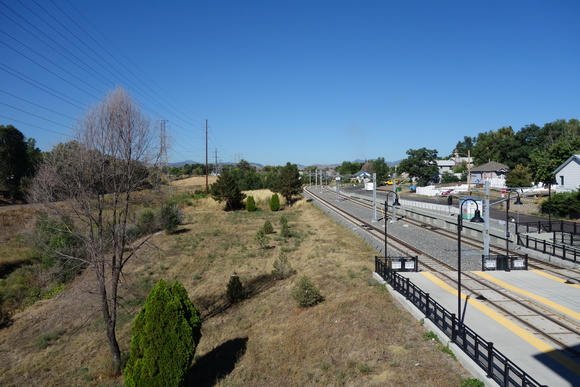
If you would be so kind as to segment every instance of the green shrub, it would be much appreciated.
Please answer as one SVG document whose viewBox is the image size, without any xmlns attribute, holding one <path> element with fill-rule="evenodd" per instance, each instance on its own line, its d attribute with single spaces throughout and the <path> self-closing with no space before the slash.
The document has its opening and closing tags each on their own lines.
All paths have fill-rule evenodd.
<svg viewBox="0 0 580 387">
<path fill-rule="evenodd" d="M 246 200 L 246 211 L 251 212 L 253 212 L 257 210 L 257 209 L 254 198 L 253 196 L 248 196 Z"/>
<path fill-rule="evenodd" d="M 268 246 L 269 240 L 269 239 L 266 235 L 263 229 L 259 229 L 254 237 L 254 241 L 258 244 L 259 248 L 263 250 L 264 249 Z"/>
<path fill-rule="evenodd" d="M 167 234 L 172 234 L 176 232 L 179 225 L 181 225 L 183 221 L 183 215 L 181 211 L 176 204 L 168 204 L 163 206 L 160 210 L 159 216 L 161 225 Z"/>
<path fill-rule="evenodd" d="M 185 289 L 178 281 L 169 287 L 164 280 L 160 280 L 148 296 L 145 304 L 133 323 L 130 353 L 124 372 L 126 386 L 178 386 L 183 385 L 188 370 L 193 360 L 196 348 L 201 336 L 201 322 L 199 312 L 191 302 Z"/>
<path fill-rule="evenodd" d="M 137 228 L 140 236 L 144 235 L 148 235 L 153 233 L 159 230 L 159 223 L 157 218 L 153 210 L 149 209 L 145 209 L 139 216 L 136 223 Z"/>
<path fill-rule="evenodd" d="M 62 282 L 70 282 L 84 267 L 84 265 L 79 265 L 79 260 L 86 256 L 83 246 L 83 238 L 77 231 L 71 219 L 64 216 L 59 218 L 55 217 L 51 217 L 44 213 L 39 215 L 36 221 L 33 233 L 33 243 L 38 253 L 45 268 L 52 268 L 51 273 L 52 277 Z M 68 260 L 67 256 L 71 256 L 79 259 L 69 259 Z"/>
<path fill-rule="evenodd" d="M 473 378 L 469 378 L 471 379 L 462 379 L 460 387 L 484 387 L 485 385 L 485 383 L 480 380 Z"/>
<path fill-rule="evenodd" d="M 234 273 L 234 274 L 230 276 L 230 279 L 227 285 L 226 296 L 228 300 L 232 303 L 236 303 L 245 299 L 245 292 L 242 284 L 240 280 L 238 275 Z"/>
<path fill-rule="evenodd" d="M 276 279 L 280 280 L 285 279 L 293 275 L 296 272 L 292 268 L 287 256 L 284 252 L 280 252 L 279 256 L 275 261 L 273 265 L 274 269 L 273 268 L 272 274 Z"/>
<path fill-rule="evenodd" d="M 577 219 L 580 215 L 580 189 L 573 192 L 565 192 L 552 195 L 549 199 L 542 202 L 541 207 L 542 213 L 547 214 L 551 212 L 552 216 L 562 218 Z"/>
<path fill-rule="evenodd" d="M 292 296 L 299 306 L 304 308 L 313 306 L 324 300 L 317 287 L 310 280 L 306 275 L 299 278 L 292 290 Z"/>
<path fill-rule="evenodd" d="M 283 223 L 281 229 L 281 236 L 285 238 L 289 238 L 291 235 L 290 229 L 287 223 Z"/>
<path fill-rule="evenodd" d="M 280 208 L 280 200 L 278 194 L 273 194 L 270 200 L 269 206 L 271 211 L 278 211 Z"/>
<path fill-rule="evenodd" d="M 266 220 L 264 224 L 263 229 L 266 234 L 270 234 L 274 233 L 274 229 L 272 223 L 268 220 Z"/>
</svg>

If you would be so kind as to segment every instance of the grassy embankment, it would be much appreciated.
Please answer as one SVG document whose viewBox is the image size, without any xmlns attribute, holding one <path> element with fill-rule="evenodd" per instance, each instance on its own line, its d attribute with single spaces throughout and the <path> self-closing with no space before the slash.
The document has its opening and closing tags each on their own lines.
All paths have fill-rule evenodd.
<svg viewBox="0 0 580 387">
<path fill-rule="evenodd" d="M 143 303 L 148 291 L 159 278 L 181 281 L 203 316 L 202 335 L 190 377 L 201 385 L 239 386 L 302 385 L 421 385 L 458 386 L 465 375 L 461 367 L 430 340 L 425 340 L 425 329 L 395 302 L 385 289 L 372 279 L 374 251 L 311 204 L 302 200 L 278 213 L 268 211 L 269 191 L 252 192 L 260 211 L 227 213 L 211 199 L 190 201 L 191 205 L 183 204 L 186 220 L 176 235 L 156 234 L 146 248 L 128 265 L 123 285 L 118 336 L 123 352 L 129 349 L 131 323 Z M 99 308 L 92 290 L 92 275 L 88 270 L 54 298 L 40 301 L 14 315 L 13 325 L 0 330 L 0 385 L 86 385 L 105 386 L 122 385 L 122 379 L 111 376 L 108 371 L 109 357 Z M 310 309 L 299 309 L 290 296 L 293 283 L 304 273 L 314 282 L 326 299 Z M 226 285 L 233 272 L 239 275 L 250 296 L 236 305 L 228 305 L 225 298 Z M 273 262 L 280 252 L 285 251 L 297 274 L 285 280 L 277 281 L 270 276 Z M 277 233 L 269 235 L 268 248 L 260 250 L 252 238 L 268 219 Z M 288 217 L 292 235 L 288 240 L 279 236 L 281 215 Z M 173 194 L 192 188 L 185 182 L 176 182 Z"/>
</svg>

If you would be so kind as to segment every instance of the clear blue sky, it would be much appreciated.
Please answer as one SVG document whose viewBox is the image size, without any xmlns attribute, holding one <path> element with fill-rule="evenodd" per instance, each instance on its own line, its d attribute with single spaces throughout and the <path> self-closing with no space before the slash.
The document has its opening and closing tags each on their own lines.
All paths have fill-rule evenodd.
<svg viewBox="0 0 580 387">
<path fill-rule="evenodd" d="M 540 126 L 558 119 L 580 118 L 580 3 L 576 1 L 336 1 L 186 1 L 146 1 L 2 0 L 0 4 L 0 124 L 13 124 L 45 150 L 68 139 L 69 128 L 85 106 L 96 103 L 117 84 L 127 88 L 155 120 L 168 120 L 167 127 L 173 138 L 169 159 L 205 161 L 205 119 L 209 122 L 210 163 L 216 154 L 221 162 L 244 160 L 272 165 L 291 163 L 308 165 L 384 157 L 388 162 L 405 158 L 407 150 L 427 147 L 446 157 L 463 137 L 511 125 L 516 131 L 532 122 Z"/>
</svg>

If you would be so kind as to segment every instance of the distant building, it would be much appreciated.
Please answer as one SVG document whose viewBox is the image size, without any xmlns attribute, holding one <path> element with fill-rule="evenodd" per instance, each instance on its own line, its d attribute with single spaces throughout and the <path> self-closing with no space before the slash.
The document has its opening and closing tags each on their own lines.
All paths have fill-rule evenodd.
<svg viewBox="0 0 580 387">
<path fill-rule="evenodd" d="M 557 184 L 556 189 L 558 191 L 573 191 L 580 188 L 580 153 L 572 156 L 568 159 L 553 172 Z"/>
<path fill-rule="evenodd" d="M 489 181 L 492 188 L 502 188 L 506 187 L 506 175 L 509 168 L 508 166 L 497 162 L 489 162 L 482 165 L 471 169 L 471 184 L 482 184 L 486 181 Z"/>
<path fill-rule="evenodd" d="M 355 179 L 360 183 L 366 182 L 367 181 L 371 178 L 371 174 L 368 172 L 364 171 L 360 171 L 350 177 L 354 180 Z"/>
</svg>

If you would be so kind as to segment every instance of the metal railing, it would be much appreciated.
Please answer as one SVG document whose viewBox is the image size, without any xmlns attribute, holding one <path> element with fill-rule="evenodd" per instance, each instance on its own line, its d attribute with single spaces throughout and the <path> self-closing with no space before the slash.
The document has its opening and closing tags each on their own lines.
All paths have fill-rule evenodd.
<svg viewBox="0 0 580 387">
<path fill-rule="evenodd" d="M 495 348 L 493 343 L 485 340 L 467 326 L 461 323 L 454 313 L 451 313 L 414 284 L 408 278 L 389 268 L 383 257 L 375 257 L 375 272 L 391 285 L 393 289 L 401 294 L 415 306 L 461 349 L 482 369 L 486 372 L 487 377 L 492 379 L 501 386 L 513 387 L 534 386 L 543 386 L 525 372 L 509 359 Z"/>
<path fill-rule="evenodd" d="M 578 258 L 580 257 L 580 248 L 575 247 L 564 244 L 557 244 L 547 240 L 535 238 L 527 234 L 518 234 L 518 244 L 527 248 L 533 249 L 537 251 L 541 251 L 542 253 L 573 261 L 574 263 L 578 262 Z"/>
<path fill-rule="evenodd" d="M 575 234 L 577 235 L 580 234 L 580 227 L 579 223 L 560 220 L 561 221 L 547 221 L 525 222 L 518 223 L 517 228 L 518 232 L 525 233 L 530 233 L 537 232 L 535 233 L 550 232 L 565 232 Z"/>
</svg>

